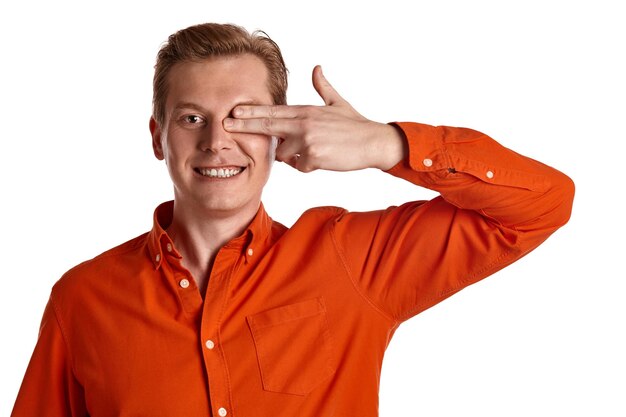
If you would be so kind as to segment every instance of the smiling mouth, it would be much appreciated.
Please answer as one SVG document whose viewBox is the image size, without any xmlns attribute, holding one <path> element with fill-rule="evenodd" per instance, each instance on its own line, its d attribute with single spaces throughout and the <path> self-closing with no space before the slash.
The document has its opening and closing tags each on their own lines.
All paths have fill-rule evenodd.
<svg viewBox="0 0 626 417">
<path fill-rule="evenodd" d="M 195 172 L 205 177 L 212 178 L 229 178 L 237 175 L 241 173 L 245 168 L 241 167 L 234 168 L 194 168 Z"/>
</svg>

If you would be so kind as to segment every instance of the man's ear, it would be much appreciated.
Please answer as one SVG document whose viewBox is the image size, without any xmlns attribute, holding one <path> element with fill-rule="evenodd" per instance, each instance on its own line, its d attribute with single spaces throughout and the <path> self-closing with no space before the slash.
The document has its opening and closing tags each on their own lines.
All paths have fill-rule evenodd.
<svg viewBox="0 0 626 417">
<path fill-rule="evenodd" d="M 160 125 L 156 121 L 152 116 L 149 122 L 149 128 L 151 133 L 152 139 L 152 145 L 155 157 L 159 160 L 164 160 L 164 155 L 162 145 L 162 133 Z"/>
</svg>

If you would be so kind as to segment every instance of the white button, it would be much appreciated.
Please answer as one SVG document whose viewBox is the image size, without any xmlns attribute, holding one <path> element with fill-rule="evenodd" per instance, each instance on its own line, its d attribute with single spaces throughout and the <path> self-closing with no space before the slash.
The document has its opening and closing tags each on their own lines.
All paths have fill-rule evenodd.
<svg viewBox="0 0 626 417">
<path fill-rule="evenodd" d="M 184 288 L 188 288 L 190 284 L 188 280 L 186 279 L 182 279 L 179 283 L 180 287 Z"/>
<path fill-rule="evenodd" d="M 486 176 L 488 177 L 486 178 L 492 179 L 494 177 L 494 173 L 491 171 L 487 171 Z"/>
<path fill-rule="evenodd" d="M 159 262 L 161 258 L 160 254 L 157 254 L 155 257 L 155 261 L 158 263 Z"/>
<path fill-rule="evenodd" d="M 429 167 L 431 167 L 433 163 L 434 162 L 430 159 L 427 158 L 423 160 L 423 162 L 424 166 Z"/>
<path fill-rule="evenodd" d="M 205 343 L 206 347 L 211 350 L 215 347 L 215 343 L 211 340 L 207 340 Z"/>
<path fill-rule="evenodd" d="M 171 243 L 167 243 L 167 244 L 166 248 L 168 252 L 171 252 L 172 251 L 172 247 Z"/>
<path fill-rule="evenodd" d="M 227 410 L 224 408 L 219 408 L 218 412 L 219 416 L 224 417 L 227 415 Z"/>
<path fill-rule="evenodd" d="M 248 256 L 252 256 L 254 252 L 252 248 L 249 248 L 247 251 Z"/>
</svg>

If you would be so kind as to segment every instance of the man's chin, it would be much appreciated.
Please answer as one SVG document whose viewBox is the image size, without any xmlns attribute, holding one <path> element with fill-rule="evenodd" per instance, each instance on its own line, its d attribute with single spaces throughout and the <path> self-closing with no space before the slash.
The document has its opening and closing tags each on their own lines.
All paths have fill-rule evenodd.
<svg viewBox="0 0 626 417">
<path fill-rule="evenodd" d="M 245 216 L 251 212 L 256 213 L 260 204 L 260 201 L 243 201 L 235 196 L 231 198 L 224 196 L 217 198 L 214 196 L 199 199 L 197 206 L 206 216 L 224 218 L 222 217 Z"/>
</svg>

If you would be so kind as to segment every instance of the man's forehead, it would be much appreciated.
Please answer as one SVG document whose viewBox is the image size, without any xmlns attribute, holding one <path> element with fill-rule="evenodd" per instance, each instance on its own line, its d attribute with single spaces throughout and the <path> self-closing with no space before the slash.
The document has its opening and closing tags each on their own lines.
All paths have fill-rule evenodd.
<svg viewBox="0 0 626 417">
<path fill-rule="evenodd" d="M 170 70 L 167 77 L 169 82 L 182 82 L 183 85 L 191 82 L 221 85 L 225 83 L 234 86 L 247 87 L 260 86 L 265 85 L 269 78 L 269 74 L 266 66 L 262 60 L 255 56 L 250 54 L 244 54 L 242 55 L 210 58 L 197 61 L 188 61 L 176 63 Z"/>
<path fill-rule="evenodd" d="M 210 58 L 205 60 L 178 63 L 172 67 L 167 77 L 168 87 L 168 104 L 176 108 L 191 104 L 200 105 L 204 102 L 229 100 L 233 104 L 271 104 L 273 100 L 268 81 L 268 72 L 264 63 L 258 58 L 249 54 L 239 56 Z"/>
</svg>

